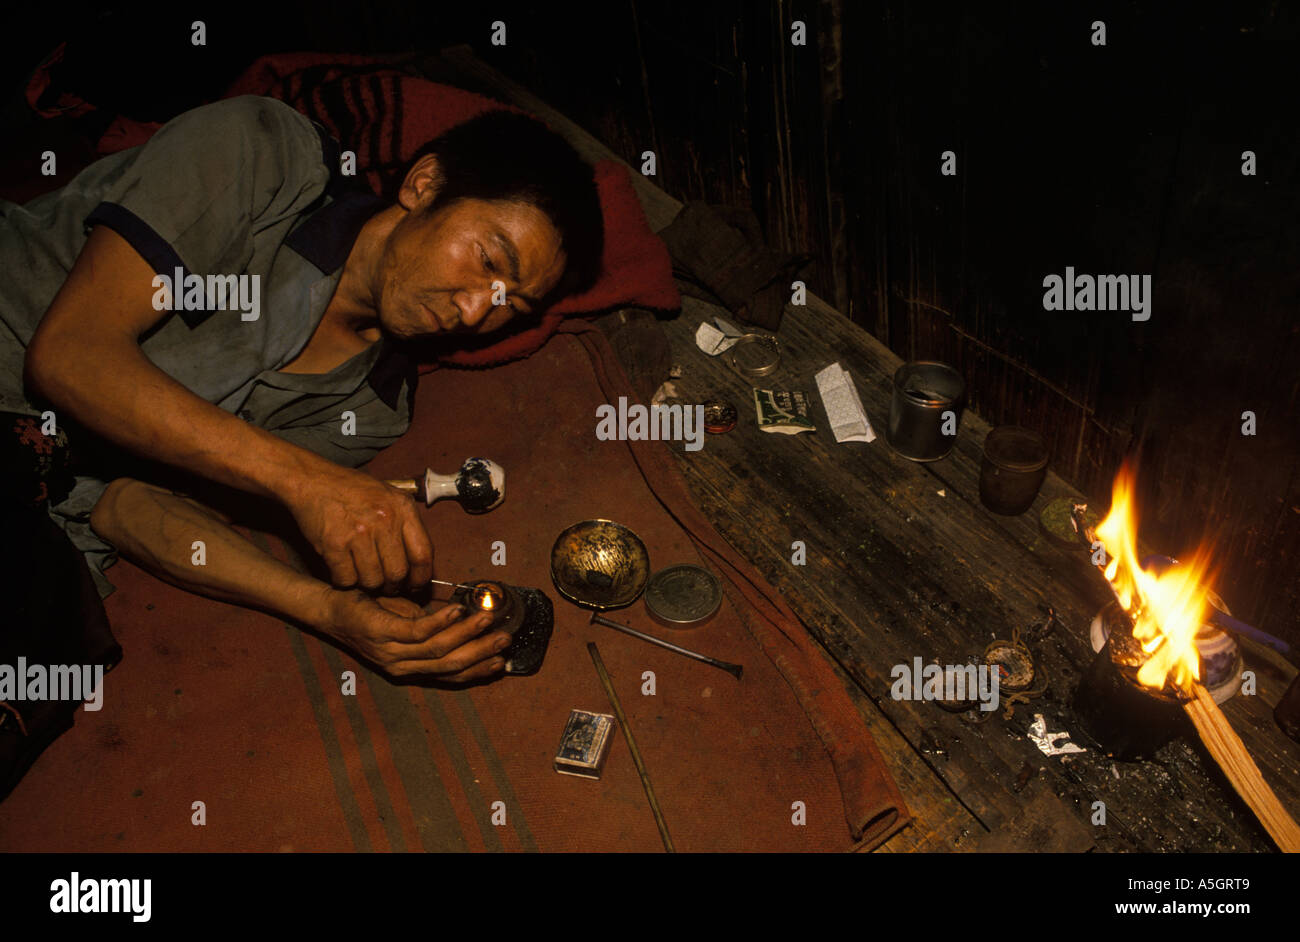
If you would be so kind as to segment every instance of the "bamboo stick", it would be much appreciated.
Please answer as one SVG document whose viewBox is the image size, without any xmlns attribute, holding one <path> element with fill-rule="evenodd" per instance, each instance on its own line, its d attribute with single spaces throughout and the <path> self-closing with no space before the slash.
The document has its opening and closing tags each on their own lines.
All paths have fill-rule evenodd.
<svg viewBox="0 0 1300 942">
<path fill-rule="evenodd" d="M 644 763 L 614 687 L 594 642 L 588 642 L 587 647 L 598 672 L 601 682 L 612 705 L 627 742 L 662 839 L 667 853 L 675 853 L 675 848 L 662 813 L 660 809 Z"/>
<path fill-rule="evenodd" d="M 1263 777 L 1242 741 L 1203 685 L 1196 683 L 1193 687 L 1193 699 L 1184 704 L 1185 711 L 1191 719 L 1203 743 L 1236 790 L 1281 850 L 1287 853 L 1300 853 L 1300 827 L 1283 807 Z"/>
</svg>

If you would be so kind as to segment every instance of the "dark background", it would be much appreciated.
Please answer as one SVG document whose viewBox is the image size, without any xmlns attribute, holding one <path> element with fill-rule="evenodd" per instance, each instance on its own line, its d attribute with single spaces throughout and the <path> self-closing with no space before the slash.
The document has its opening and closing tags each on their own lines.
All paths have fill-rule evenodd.
<svg viewBox="0 0 1300 942">
<path fill-rule="evenodd" d="M 35 12 L 31 26 L 4 30 L 5 164 L 38 159 L 19 144 L 28 122 L 18 93 L 30 69 L 62 39 L 69 40 L 67 81 L 91 101 L 136 118 L 162 120 L 215 96 L 256 56 L 271 51 L 430 52 L 459 42 L 588 129 L 636 167 L 644 150 L 657 151 L 659 185 L 677 198 L 753 206 L 772 244 L 816 258 L 804 275 L 809 286 L 904 357 L 951 361 L 968 377 L 971 406 L 992 422 L 1029 424 L 1049 438 L 1054 470 L 1104 506 L 1121 456 L 1139 456 L 1144 540 L 1174 556 L 1212 538 L 1221 561 L 1220 589 L 1236 615 L 1300 644 L 1300 328 L 1297 14 L 1275 2 L 1196 5 L 1005 3 L 993 10 L 926 2 L 807 0 L 516 5 L 314 1 L 236 9 L 226 4 L 189 3 L 148 15 L 135 5 L 69 4 Z M 1042 278 L 1070 266 L 1090 274 L 1151 274 L 1155 285 L 1151 321 L 1135 324 L 1125 312 L 1044 312 Z M 808 46 L 791 47 L 789 22 L 807 23 Z M 958 176 L 938 173 L 943 150 L 957 152 Z M 190 45 L 190 22 L 206 22 L 208 46 Z M 507 22 L 507 46 L 490 45 L 490 23 Z M 1257 153 L 1257 176 L 1241 176 L 1241 151 Z M 1106 22 L 1107 46 L 1091 45 L 1092 21 Z M 1257 414 L 1258 435 L 1240 434 L 1245 410 Z"/>
</svg>

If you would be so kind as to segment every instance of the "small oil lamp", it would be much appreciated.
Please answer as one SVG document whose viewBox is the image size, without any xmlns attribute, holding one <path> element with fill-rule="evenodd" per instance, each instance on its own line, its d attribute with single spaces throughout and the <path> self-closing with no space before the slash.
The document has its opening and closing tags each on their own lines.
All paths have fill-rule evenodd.
<svg viewBox="0 0 1300 942">
<path fill-rule="evenodd" d="M 483 581 L 469 584 L 474 587 L 467 591 L 468 602 L 465 607 L 494 615 L 493 629 L 500 629 L 514 635 L 522 624 L 525 608 L 516 589 L 496 582 Z"/>
<path fill-rule="evenodd" d="M 553 605 L 542 590 L 509 585 L 493 581 L 479 581 L 462 584 L 452 598 L 452 603 L 464 605 L 468 613 L 489 612 L 495 617 L 489 630 L 503 630 L 513 637 L 512 643 L 501 653 L 506 660 L 506 674 L 532 674 L 540 668 L 553 628 Z"/>
</svg>

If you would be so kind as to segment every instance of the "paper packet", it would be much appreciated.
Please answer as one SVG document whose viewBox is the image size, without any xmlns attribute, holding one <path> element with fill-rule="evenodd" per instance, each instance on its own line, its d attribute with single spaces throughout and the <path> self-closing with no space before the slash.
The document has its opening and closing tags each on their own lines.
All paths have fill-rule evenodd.
<svg viewBox="0 0 1300 942">
<path fill-rule="evenodd" d="M 754 388 L 754 394 L 758 425 L 761 431 L 792 435 L 808 431 L 815 431 L 815 427 L 807 417 L 809 413 L 809 399 L 802 391 L 772 390 Z"/>
</svg>

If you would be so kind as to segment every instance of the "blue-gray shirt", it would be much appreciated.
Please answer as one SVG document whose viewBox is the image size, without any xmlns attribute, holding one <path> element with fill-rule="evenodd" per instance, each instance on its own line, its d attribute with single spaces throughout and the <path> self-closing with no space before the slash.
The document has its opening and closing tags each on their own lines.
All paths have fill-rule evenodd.
<svg viewBox="0 0 1300 942">
<path fill-rule="evenodd" d="M 283 103 L 269 98 L 242 96 L 194 109 L 168 122 L 145 144 L 96 161 L 63 187 L 20 206 L 0 199 L 0 410 L 40 416 L 22 388 L 24 350 L 95 225 L 106 225 L 127 240 L 161 277 L 196 276 L 206 283 L 234 286 L 227 276 L 258 276 L 259 311 L 235 302 L 238 296 L 192 292 L 187 305 L 179 284 L 168 299 L 157 282 L 155 297 L 170 302 L 174 312 L 144 336 L 140 347 L 153 363 L 197 395 L 254 424 L 340 464 L 359 466 L 409 428 L 412 363 L 397 346 L 382 339 L 327 374 L 292 374 L 277 372 L 301 353 L 319 324 L 361 226 L 386 204 L 338 177 L 338 146 L 319 125 Z M 89 516 L 108 481 L 80 475 L 70 495 L 49 510 L 87 559 L 103 596 L 113 590 L 102 571 L 117 558 L 113 547 L 90 531 Z"/>
</svg>

